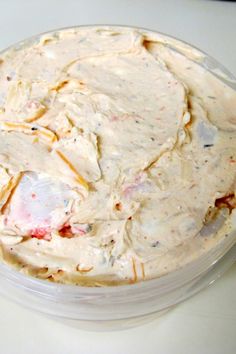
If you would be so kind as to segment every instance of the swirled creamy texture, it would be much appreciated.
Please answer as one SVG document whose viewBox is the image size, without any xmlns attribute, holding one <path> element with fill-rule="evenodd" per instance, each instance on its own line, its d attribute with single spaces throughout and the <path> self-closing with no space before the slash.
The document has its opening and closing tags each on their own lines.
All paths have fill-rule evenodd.
<svg viewBox="0 0 236 354">
<path fill-rule="evenodd" d="M 44 35 L 36 42 L 8 50 L 0 58 L 0 239 L 3 261 L 13 264 L 22 272 L 53 281 L 94 286 L 134 282 L 160 276 L 191 262 L 220 243 L 235 228 L 236 122 L 236 92 L 191 59 L 202 55 L 189 47 L 185 51 L 172 48 L 166 37 L 135 29 L 112 27 L 68 29 Z"/>
</svg>

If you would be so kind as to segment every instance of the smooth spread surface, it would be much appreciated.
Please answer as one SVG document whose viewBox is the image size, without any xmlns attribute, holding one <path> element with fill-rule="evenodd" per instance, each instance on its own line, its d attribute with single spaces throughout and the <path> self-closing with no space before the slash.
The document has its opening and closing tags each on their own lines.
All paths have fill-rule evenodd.
<svg viewBox="0 0 236 354">
<path fill-rule="evenodd" d="M 4 53 L 1 57 L 0 72 L 0 201 L 1 213 L 0 238 L 4 260 L 18 266 L 21 271 L 52 280 L 90 285 L 97 285 L 139 281 L 167 273 L 195 259 L 221 241 L 234 227 L 236 144 L 236 93 L 193 61 L 195 51 L 190 52 L 189 59 L 167 45 L 166 40 L 159 36 L 130 29 L 112 28 L 85 28 L 66 30 L 41 37 L 37 43 Z"/>
</svg>

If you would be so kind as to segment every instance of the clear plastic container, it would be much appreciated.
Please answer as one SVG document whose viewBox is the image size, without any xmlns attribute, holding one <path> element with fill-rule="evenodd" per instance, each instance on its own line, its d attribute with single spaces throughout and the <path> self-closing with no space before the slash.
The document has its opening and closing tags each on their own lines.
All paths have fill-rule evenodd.
<svg viewBox="0 0 236 354">
<path fill-rule="evenodd" d="M 24 306 L 72 325 L 91 330 L 109 330 L 120 329 L 134 326 L 161 315 L 175 305 L 191 296 L 210 284 L 223 274 L 236 260 L 236 230 L 225 238 L 215 247 L 191 263 L 171 273 L 158 278 L 134 284 L 104 287 L 85 287 L 52 283 L 24 275 L 4 264 L 0 263 L 0 294 Z M 195 53 L 192 59 L 236 90 L 236 79 L 221 65 L 206 54 L 194 48 Z M 163 41 L 168 40 L 169 46 L 177 44 L 183 54 L 188 53 L 193 47 L 183 42 L 168 36 L 157 33 Z M 41 34 L 15 45 L 14 48 L 20 48 L 38 41 Z M 144 30 L 150 34 L 155 32 Z M 201 56 L 201 61 L 197 60 Z"/>
</svg>

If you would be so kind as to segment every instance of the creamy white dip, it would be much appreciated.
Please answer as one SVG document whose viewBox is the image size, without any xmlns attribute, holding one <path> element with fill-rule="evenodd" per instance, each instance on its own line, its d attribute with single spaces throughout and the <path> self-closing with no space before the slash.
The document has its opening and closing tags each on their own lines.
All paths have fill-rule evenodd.
<svg viewBox="0 0 236 354">
<path fill-rule="evenodd" d="M 15 266 L 22 272 L 53 281 L 93 286 L 129 283 L 157 277 L 175 270 L 199 257 L 223 240 L 235 226 L 236 146 L 236 92 L 200 65 L 204 58 L 196 50 L 157 34 L 136 29 L 115 27 L 86 27 L 59 31 L 41 36 L 37 42 L 8 50 L 1 55 L 0 66 L 0 242 L 3 261 Z"/>
</svg>

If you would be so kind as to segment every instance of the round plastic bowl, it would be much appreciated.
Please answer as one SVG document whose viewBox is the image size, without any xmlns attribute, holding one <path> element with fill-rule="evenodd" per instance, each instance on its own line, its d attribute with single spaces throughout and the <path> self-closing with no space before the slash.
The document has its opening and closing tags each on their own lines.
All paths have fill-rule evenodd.
<svg viewBox="0 0 236 354">
<path fill-rule="evenodd" d="M 0 293 L 10 299 L 24 306 L 76 326 L 87 329 L 98 330 L 110 330 L 126 328 L 137 325 L 160 315 L 178 303 L 186 299 L 214 281 L 226 271 L 236 260 L 236 230 L 225 238 L 215 247 L 191 263 L 171 273 L 158 278 L 134 284 L 105 287 L 85 287 L 52 283 L 24 275 L 1 262 L 0 267 Z M 202 59 L 197 63 L 201 65 L 225 83 L 236 90 L 236 79 L 224 67 L 206 54 L 181 41 L 165 35 L 157 33 L 164 40 L 169 39 L 170 43 L 177 43 L 182 53 L 186 53 L 192 48 Z M 41 34 L 15 45 L 14 48 L 30 45 L 38 40 Z"/>
</svg>

